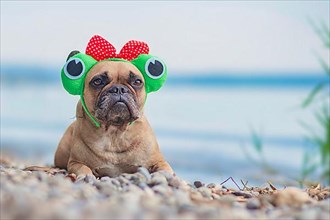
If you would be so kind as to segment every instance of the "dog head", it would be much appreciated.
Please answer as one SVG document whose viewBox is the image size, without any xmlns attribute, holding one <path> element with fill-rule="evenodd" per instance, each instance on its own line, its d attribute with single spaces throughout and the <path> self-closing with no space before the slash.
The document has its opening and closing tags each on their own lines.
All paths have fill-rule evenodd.
<svg viewBox="0 0 330 220">
<path fill-rule="evenodd" d="M 69 55 L 66 63 L 62 69 L 61 75 L 63 87 L 71 94 L 76 95 L 80 95 L 83 108 L 89 117 L 98 128 L 102 123 L 109 127 L 111 125 L 120 126 L 134 121 L 141 115 L 146 97 L 148 93 L 156 91 L 161 88 L 167 77 L 167 70 L 165 64 L 158 58 L 149 54 L 145 54 L 140 51 L 148 53 L 149 49 L 145 43 L 136 41 L 129 41 L 117 55 L 115 49 L 111 47 L 112 45 L 98 36 L 94 36 L 90 41 L 86 50 L 86 55 L 77 51 L 72 51 Z M 95 46 L 95 42 L 98 43 L 99 48 Z"/>
</svg>

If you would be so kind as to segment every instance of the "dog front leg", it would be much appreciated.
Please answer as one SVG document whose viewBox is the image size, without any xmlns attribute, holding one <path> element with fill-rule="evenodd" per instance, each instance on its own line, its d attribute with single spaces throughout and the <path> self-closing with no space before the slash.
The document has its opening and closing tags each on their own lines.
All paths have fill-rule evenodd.
<svg viewBox="0 0 330 220">
<path fill-rule="evenodd" d="M 174 172 L 170 165 L 164 160 L 160 160 L 162 161 L 159 161 L 155 164 L 149 168 L 150 172 L 163 171 L 161 170 L 166 171 L 172 174 L 173 176 L 174 174 Z"/>
<path fill-rule="evenodd" d="M 71 161 L 70 159 L 68 166 L 68 172 L 71 173 L 75 174 L 77 177 L 77 181 L 93 182 L 96 178 L 93 174 L 92 170 L 87 166 L 81 163 L 75 161 Z"/>
</svg>

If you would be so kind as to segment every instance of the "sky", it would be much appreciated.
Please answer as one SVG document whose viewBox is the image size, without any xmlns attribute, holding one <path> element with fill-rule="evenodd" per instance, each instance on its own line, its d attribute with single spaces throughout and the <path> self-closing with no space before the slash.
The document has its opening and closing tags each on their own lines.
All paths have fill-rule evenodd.
<svg viewBox="0 0 330 220">
<path fill-rule="evenodd" d="M 128 40 L 134 39 L 147 42 L 150 48 L 150 53 L 162 58 L 174 73 L 181 72 L 190 73 L 204 71 L 230 70 L 235 71 L 273 71 L 284 72 L 288 71 L 299 72 L 322 71 L 316 56 L 329 60 L 329 51 L 325 49 L 308 21 L 309 18 L 316 22 L 323 21 L 329 26 L 330 14 L 330 1 L 251 1 L 247 2 L 239 1 L 199 1 L 189 2 L 157 1 L 153 2 L 73 1 L 1 1 L 1 64 L 25 64 L 58 68 L 62 67 L 70 51 L 75 50 L 85 51 L 89 39 L 95 34 L 101 35 L 114 45 L 118 52 Z"/>
</svg>

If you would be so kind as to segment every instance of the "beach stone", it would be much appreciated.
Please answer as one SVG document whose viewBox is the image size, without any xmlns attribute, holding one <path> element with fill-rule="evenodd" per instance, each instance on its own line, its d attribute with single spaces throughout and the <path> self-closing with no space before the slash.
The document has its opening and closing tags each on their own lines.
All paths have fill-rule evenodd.
<svg viewBox="0 0 330 220">
<path fill-rule="evenodd" d="M 132 192 L 137 193 L 142 191 L 142 189 L 135 185 L 131 184 L 129 186 L 128 184 L 127 191 L 128 191 Z"/>
<path fill-rule="evenodd" d="M 198 190 L 203 196 L 203 197 L 210 198 L 211 198 L 212 194 L 211 188 L 210 190 L 208 187 L 202 186 L 203 187 L 199 187 Z"/>
<path fill-rule="evenodd" d="M 35 177 L 31 177 L 33 178 L 26 178 L 23 180 L 25 184 L 26 185 L 31 187 L 32 186 L 37 186 L 39 184 L 39 180 Z"/>
<path fill-rule="evenodd" d="M 149 171 L 144 167 L 140 167 L 136 170 L 143 175 L 146 179 L 148 182 L 151 178 L 151 175 Z"/>
<path fill-rule="evenodd" d="M 188 205 L 192 205 L 191 199 L 190 198 L 189 193 L 185 192 L 187 191 L 181 190 L 174 190 L 173 192 L 174 198 L 177 198 L 175 202 L 181 207 L 181 206 Z"/>
<path fill-rule="evenodd" d="M 92 185 L 87 184 L 86 188 L 85 186 L 80 195 L 80 197 L 83 199 L 89 199 L 89 198 L 94 196 L 97 195 L 98 192 L 95 187 L 91 186 Z"/>
<path fill-rule="evenodd" d="M 212 193 L 213 193 L 220 195 L 224 195 L 224 190 L 223 189 L 216 186 L 215 188 L 211 188 Z"/>
<path fill-rule="evenodd" d="M 320 216 L 319 210 L 313 209 L 305 209 L 305 210 L 301 212 L 297 212 L 295 217 L 297 218 L 295 219 L 303 220 L 320 219 L 322 219 L 318 217 Z"/>
<path fill-rule="evenodd" d="M 276 206 L 286 206 L 284 205 L 291 206 L 300 206 L 305 203 L 310 203 L 313 201 L 306 192 L 303 191 L 297 188 L 289 187 L 287 188 L 279 191 L 273 194 L 272 203 Z"/>
<path fill-rule="evenodd" d="M 232 203 L 232 205 L 234 208 L 238 208 L 243 209 L 245 206 L 245 204 L 241 202 L 236 201 Z"/>
<path fill-rule="evenodd" d="M 212 198 L 216 200 L 218 200 L 222 197 L 220 195 L 213 193 L 212 194 Z"/>
<path fill-rule="evenodd" d="M 236 196 L 241 196 L 245 198 L 252 198 L 252 195 L 249 193 L 244 192 L 240 191 L 236 191 L 231 193 Z"/>
<path fill-rule="evenodd" d="M 133 174 L 125 173 L 121 174 L 120 176 L 127 179 L 127 180 L 131 180 L 130 179 Z"/>
<path fill-rule="evenodd" d="M 165 196 L 163 195 L 168 195 L 170 193 L 170 189 L 166 187 L 163 185 L 156 185 L 152 187 L 152 189 L 155 193 Z"/>
<path fill-rule="evenodd" d="M 77 176 L 77 178 L 76 182 L 83 182 L 87 183 L 92 184 L 96 182 L 96 177 L 94 175 L 88 174 L 89 175 L 85 175 Z"/>
<path fill-rule="evenodd" d="M 204 200 L 204 199 L 203 195 L 199 192 L 195 190 L 192 190 L 190 193 L 190 195 L 191 199 L 196 201 L 200 201 Z"/>
<path fill-rule="evenodd" d="M 197 188 L 202 187 L 204 184 L 200 181 L 194 181 L 194 186 Z"/>
<path fill-rule="evenodd" d="M 163 203 L 162 199 L 155 195 L 153 191 L 149 188 L 149 191 L 150 189 L 152 193 L 151 194 L 147 193 L 147 192 L 140 196 L 140 203 L 141 209 L 154 210 L 156 210 L 158 206 L 163 204 Z"/>
<path fill-rule="evenodd" d="M 108 182 L 112 180 L 113 179 L 108 176 L 104 176 L 100 178 L 100 181 L 103 182 Z"/>
<path fill-rule="evenodd" d="M 138 185 L 140 183 L 146 182 L 147 180 L 145 176 L 143 174 L 139 173 L 135 173 L 134 176 L 131 177 L 130 182 L 133 184 Z"/>
<path fill-rule="evenodd" d="M 148 182 L 148 185 L 152 185 L 150 186 L 162 184 L 167 185 L 167 183 L 168 185 L 167 180 L 161 173 L 156 172 L 151 174 L 151 178 Z"/>
<path fill-rule="evenodd" d="M 193 188 L 193 185 L 190 184 L 184 180 L 181 180 L 181 182 L 180 189 L 189 190 Z"/>
<path fill-rule="evenodd" d="M 36 176 L 40 182 L 41 182 L 48 181 L 46 180 L 50 177 L 49 176 L 47 173 L 40 171 L 36 172 L 33 172 L 32 175 Z"/>
<path fill-rule="evenodd" d="M 207 184 L 206 187 L 203 183 L 197 188 L 176 176 L 170 175 L 165 172 L 158 172 L 151 174 L 149 181 L 140 171 L 134 174 L 124 175 L 114 178 L 109 177 L 98 179 L 92 184 L 88 184 L 84 181 L 80 182 L 73 182 L 62 173 L 49 174 L 37 171 L 29 172 L 20 170 L 16 167 L 0 167 L 0 205 L 2 219 L 139 219 L 274 219 L 330 219 L 330 198 L 322 197 L 324 191 L 327 192 L 326 188 L 316 187 L 308 192 L 316 199 L 312 199 L 304 190 L 295 188 L 291 191 L 279 190 L 266 190 L 265 187 L 255 188 L 256 191 L 240 191 L 222 189 L 220 185 Z M 292 204 L 281 202 L 283 198 L 289 200 Z M 286 195 L 278 195 L 286 191 Z M 296 203 L 301 205 L 291 205 Z"/>
<path fill-rule="evenodd" d="M 120 176 L 116 178 L 120 183 L 121 185 L 125 184 L 129 184 L 130 183 L 128 179 L 121 175 L 122 176 Z"/>
<path fill-rule="evenodd" d="M 260 195 L 260 193 L 258 192 L 250 191 L 249 193 L 254 197 L 256 197 Z"/>
<path fill-rule="evenodd" d="M 97 184 L 97 189 L 102 195 L 107 196 L 105 197 L 117 195 L 120 191 L 120 189 L 119 189 L 115 186 L 111 184 Z"/>
<path fill-rule="evenodd" d="M 120 187 L 121 186 L 121 182 L 117 179 L 113 179 L 113 177 L 110 181 L 110 183 L 117 187 Z"/>
<path fill-rule="evenodd" d="M 176 177 L 178 178 L 178 177 L 175 173 L 171 173 L 165 170 L 162 170 L 158 171 L 158 172 L 165 176 L 167 180 L 171 180 L 169 179 Z"/>
<path fill-rule="evenodd" d="M 121 191 L 125 192 L 128 191 L 130 183 L 125 183 L 121 185 Z"/>
<path fill-rule="evenodd" d="M 24 179 L 25 178 L 19 175 L 12 175 L 10 176 L 9 177 L 10 181 L 14 183 L 14 184 L 17 183 L 17 184 L 21 183 Z"/>
<path fill-rule="evenodd" d="M 139 187 L 144 190 L 145 189 L 150 187 L 144 182 L 142 182 L 138 184 Z"/>
<path fill-rule="evenodd" d="M 177 188 L 183 187 L 184 183 L 177 177 L 173 177 L 173 178 L 168 179 L 168 182 L 169 186 Z"/>
<path fill-rule="evenodd" d="M 58 188 L 51 188 L 48 193 L 48 198 L 53 198 L 60 197 L 62 193 Z"/>
<path fill-rule="evenodd" d="M 207 185 L 208 188 L 212 188 L 211 189 L 216 187 L 216 185 L 217 184 L 211 183 Z"/>
<path fill-rule="evenodd" d="M 152 197 L 156 194 L 155 193 L 150 187 L 147 187 L 143 189 L 145 193 L 145 195 L 146 195 L 151 198 L 154 198 Z"/>
<path fill-rule="evenodd" d="M 327 199 L 326 199 L 322 201 L 317 204 L 320 208 L 321 209 L 329 213 L 330 213 L 330 198 L 329 198 Z"/>
<path fill-rule="evenodd" d="M 259 209 L 261 206 L 261 204 L 259 200 L 260 199 L 254 198 L 250 199 L 249 199 L 246 204 L 246 207 L 249 209 Z"/>
<path fill-rule="evenodd" d="M 219 200 L 218 198 L 218 201 L 222 202 L 222 203 L 227 205 L 232 206 L 235 201 L 236 203 L 236 197 L 232 195 L 228 194 L 228 195 L 221 196 Z"/>
</svg>

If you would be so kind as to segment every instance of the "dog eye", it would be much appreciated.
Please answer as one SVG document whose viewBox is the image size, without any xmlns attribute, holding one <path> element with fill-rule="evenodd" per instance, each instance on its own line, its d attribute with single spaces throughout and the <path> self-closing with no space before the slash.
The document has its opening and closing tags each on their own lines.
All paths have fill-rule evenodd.
<svg viewBox="0 0 330 220">
<path fill-rule="evenodd" d="M 157 58 L 153 57 L 147 61 L 145 66 L 145 70 L 149 77 L 151 77 L 153 79 L 157 79 L 162 77 L 165 72 L 165 66 L 161 60 Z"/>
<path fill-rule="evenodd" d="M 81 77 L 84 73 L 85 69 L 85 66 L 82 60 L 78 58 L 70 58 L 66 63 L 64 67 L 64 72 L 67 77 L 71 79 L 77 79 Z"/>
<path fill-rule="evenodd" d="M 142 84 L 142 80 L 140 79 L 136 79 L 134 82 L 135 85 L 141 85 Z"/>
<path fill-rule="evenodd" d="M 102 79 L 98 78 L 96 79 L 94 79 L 92 83 L 94 84 L 92 85 L 99 86 L 103 84 L 103 83 Z"/>
</svg>

